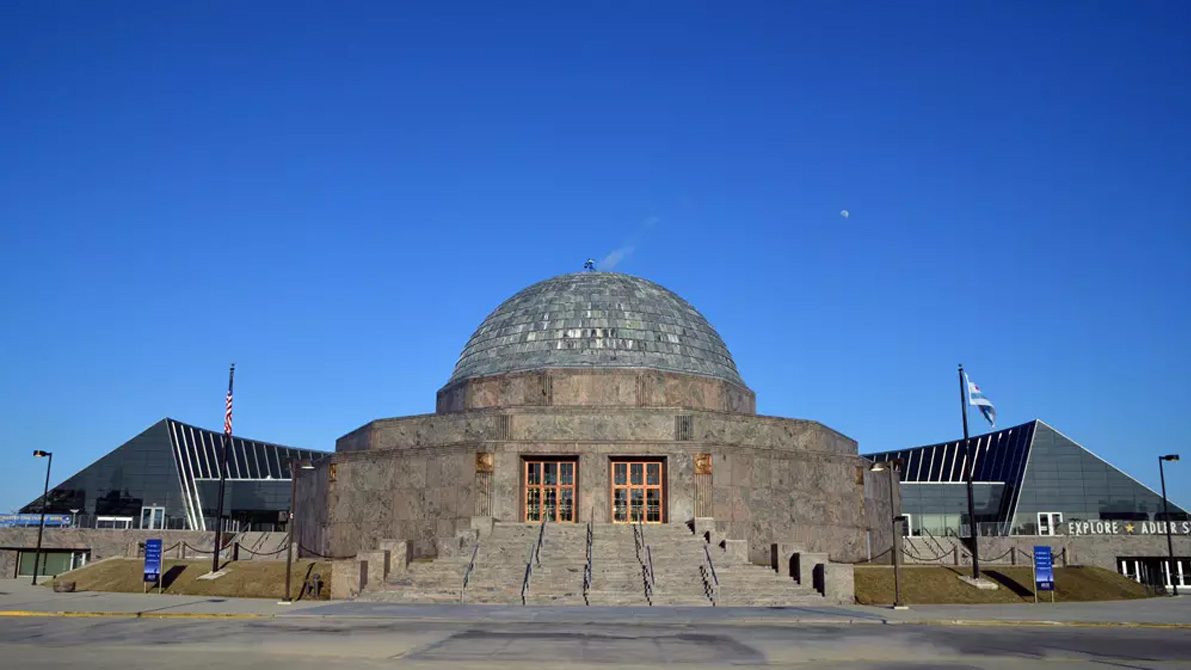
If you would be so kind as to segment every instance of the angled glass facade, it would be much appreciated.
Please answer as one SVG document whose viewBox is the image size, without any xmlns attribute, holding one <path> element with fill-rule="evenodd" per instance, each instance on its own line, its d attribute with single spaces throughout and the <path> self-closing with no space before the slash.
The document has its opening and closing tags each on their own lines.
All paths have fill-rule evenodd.
<svg viewBox="0 0 1191 670">
<path fill-rule="evenodd" d="M 910 516 L 910 529 L 914 534 L 967 535 L 968 513 L 965 472 L 968 457 L 972 458 L 976 522 L 983 535 L 1050 535 L 1062 533 L 1065 523 L 1076 521 L 1164 521 L 1161 496 L 1041 421 L 1034 421 L 970 439 L 971 454 L 965 448 L 962 440 L 908 449 L 868 454 L 864 457 L 877 461 L 901 459 L 902 511 Z M 1187 511 L 1170 503 L 1171 520 L 1188 520 Z"/>
<path fill-rule="evenodd" d="M 145 528 L 205 530 L 213 527 L 220 467 L 220 452 L 225 439 L 222 433 L 206 430 L 166 418 L 158 422 L 50 490 L 47 508 L 48 513 L 70 515 L 73 525 L 103 528 Z M 289 508 L 290 488 L 290 463 L 294 460 L 316 460 L 326 453 L 231 437 L 227 458 L 227 477 L 225 489 L 225 514 L 236 528 L 270 531 L 280 525 L 281 513 Z M 24 513 L 41 512 L 40 497 L 20 510 Z"/>
</svg>

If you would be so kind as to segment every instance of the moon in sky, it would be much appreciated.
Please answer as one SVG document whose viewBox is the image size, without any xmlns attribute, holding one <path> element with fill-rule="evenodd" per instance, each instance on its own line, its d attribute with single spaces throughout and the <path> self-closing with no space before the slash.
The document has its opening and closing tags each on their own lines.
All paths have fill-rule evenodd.
<svg viewBox="0 0 1191 670">
<path fill-rule="evenodd" d="M 849 218 L 850 214 L 849 210 L 844 209 L 840 211 L 840 216 L 845 219 Z"/>
</svg>

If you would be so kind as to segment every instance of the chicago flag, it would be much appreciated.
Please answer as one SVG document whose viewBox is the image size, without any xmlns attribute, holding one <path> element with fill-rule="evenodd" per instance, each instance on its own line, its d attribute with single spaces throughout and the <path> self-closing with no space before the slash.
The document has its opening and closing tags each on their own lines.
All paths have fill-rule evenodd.
<svg viewBox="0 0 1191 670">
<path fill-rule="evenodd" d="M 969 404 L 978 407 L 985 419 L 989 422 L 991 427 L 995 428 L 996 412 L 995 407 L 987 397 L 983 394 L 978 386 L 969 379 L 965 372 L 965 378 L 967 382 L 969 398 Z"/>
</svg>

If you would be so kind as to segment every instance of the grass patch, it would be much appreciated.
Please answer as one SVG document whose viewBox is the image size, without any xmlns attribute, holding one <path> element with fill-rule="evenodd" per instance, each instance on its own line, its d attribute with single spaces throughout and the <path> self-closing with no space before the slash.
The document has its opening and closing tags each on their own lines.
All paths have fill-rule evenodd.
<svg viewBox="0 0 1191 670">
<path fill-rule="evenodd" d="M 168 594 L 229 597 L 251 597 L 280 599 L 284 596 L 286 565 L 285 561 L 238 561 L 225 564 L 226 575 L 216 580 L 201 580 L 197 578 L 210 572 L 211 560 L 187 560 L 165 559 L 162 564 L 162 592 Z M 97 562 L 58 576 L 56 580 L 75 582 L 77 591 L 95 591 L 141 593 L 146 586 L 142 580 L 144 560 L 116 558 Z M 330 590 L 331 563 L 322 561 L 294 560 L 292 576 L 292 590 L 297 600 L 304 582 L 316 573 L 321 575 L 323 585 L 320 599 L 328 599 Z"/>
<path fill-rule="evenodd" d="M 980 590 L 959 580 L 959 575 L 971 575 L 971 568 L 939 566 L 919 567 L 902 566 L 900 572 L 902 602 L 906 604 L 961 604 L 1033 602 L 1033 572 L 1031 567 L 992 567 L 981 571 L 982 576 L 995 582 L 1001 587 L 994 591 Z M 1149 595 L 1144 586 L 1112 571 L 1097 567 L 1055 567 L 1055 602 L 1095 601 L 1145 598 Z M 894 595 L 894 576 L 891 567 L 855 566 L 855 590 L 857 602 L 861 604 L 892 604 Z M 1050 602 L 1050 593 L 1040 591 L 1038 600 Z"/>
</svg>

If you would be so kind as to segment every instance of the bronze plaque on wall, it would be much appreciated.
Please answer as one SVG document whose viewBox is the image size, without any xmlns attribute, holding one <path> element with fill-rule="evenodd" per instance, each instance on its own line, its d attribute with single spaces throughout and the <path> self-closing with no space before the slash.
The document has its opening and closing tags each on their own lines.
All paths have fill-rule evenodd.
<svg viewBox="0 0 1191 670">
<path fill-rule="evenodd" d="M 699 475 L 712 474 L 712 455 L 709 453 L 701 453 L 696 455 L 695 462 L 695 474 Z"/>
<path fill-rule="evenodd" d="M 480 452 L 476 454 L 476 473 L 492 473 L 494 470 L 494 455 L 491 453 Z"/>
</svg>

